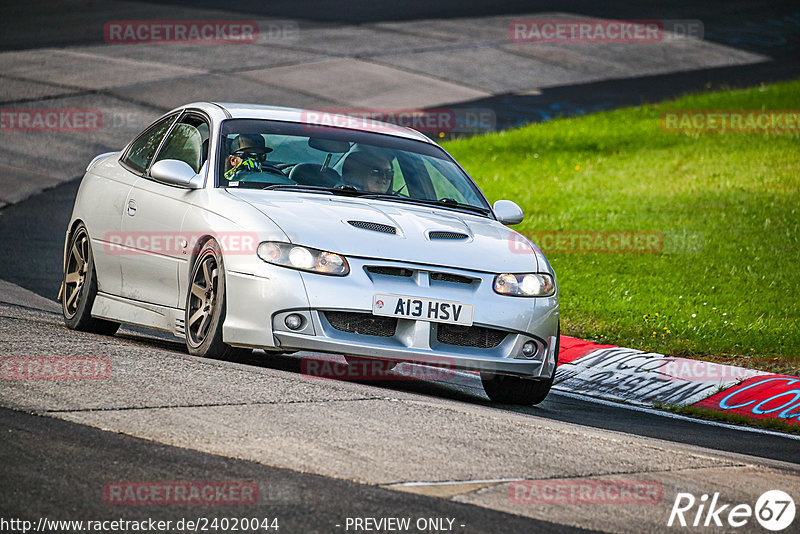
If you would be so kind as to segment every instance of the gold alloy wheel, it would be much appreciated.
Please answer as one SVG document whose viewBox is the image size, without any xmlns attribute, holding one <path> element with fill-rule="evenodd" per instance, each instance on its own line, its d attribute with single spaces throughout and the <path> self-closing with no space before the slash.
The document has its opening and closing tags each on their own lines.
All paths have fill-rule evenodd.
<svg viewBox="0 0 800 534">
<path fill-rule="evenodd" d="M 89 250 L 89 240 L 85 228 L 80 228 L 73 238 L 65 270 L 64 283 L 63 306 L 65 315 L 70 318 L 74 317 L 80 302 L 80 296 L 86 284 L 88 268 Z"/>
<path fill-rule="evenodd" d="M 202 344 L 208 334 L 214 312 L 217 305 L 218 281 L 219 272 L 217 259 L 212 251 L 208 251 L 197 261 L 192 278 L 191 292 L 189 300 L 189 317 L 186 326 L 189 342 L 195 346 Z"/>
</svg>

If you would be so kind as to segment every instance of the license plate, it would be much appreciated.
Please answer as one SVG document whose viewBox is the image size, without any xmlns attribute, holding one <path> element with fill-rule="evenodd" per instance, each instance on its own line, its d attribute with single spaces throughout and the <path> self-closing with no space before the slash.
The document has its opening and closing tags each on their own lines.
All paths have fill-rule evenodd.
<svg viewBox="0 0 800 534">
<path fill-rule="evenodd" d="M 455 302 L 413 297 L 378 294 L 373 298 L 373 314 L 377 315 L 462 325 L 469 326 L 473 325 L 473 305 Z"/>
</svg>

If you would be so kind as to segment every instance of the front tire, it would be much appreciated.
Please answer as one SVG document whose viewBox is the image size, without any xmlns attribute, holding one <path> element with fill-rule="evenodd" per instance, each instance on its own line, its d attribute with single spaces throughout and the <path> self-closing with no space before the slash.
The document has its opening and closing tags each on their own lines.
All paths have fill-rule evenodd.
<svg viewBox="0 0 800 534">
<path fill-rule="evenodd" d="M 252 352 L 252 350 L 233 347 L 224 343 L 222 339 L 222 329 L 226 314 L 226 300 L 224 266 L 221 252 L 218 243 L 212 239 L 203 245 L 192 268 L 189 288 L 187 295 L 185 310 L 185 324 L 186 344 L 189 353 L 197 356 L 235 361 L 243 359 Z"/>
<path fill-rule="evenodd" d="M 62 290 L 61 296 L 62 312 L 65 324 L 69 329 L 104 335 L 114 335 L 120 327 L 120 323 L 105 320 L 92 317 L 91 312 L 98 290 L 97 278 L 89 236 L 85 226 L 81 222 L 70 237 L 63 273 Z"/>
<path fill-rule="evenodd" d="M 555 378 L 556 368 L 554 368 L 552 375 L 547 379 L 531 379 L 522 377 L 502 375 L 497 375 L 490 373 L 481 373 L 481 379 L 484 390 L 488 397 L 494 402 L 504 404 L 512 404 L 530 406 L 539 404 L 545 400 L 551 389 Z M 560 346 L 560 324 L 559 324 L 555 348 L 557 365 Z"/>
<path fill-rule="evenodd" d="M 481 379 L 484 390 L 492 402 L 504 404 L 512 404 L 530 406 L 539 404 L 548 396 L 553 383 L 553 378 L 543 380 L 541 379 L 535 380 L 521 377 L 481 373 Z"/>
</svg>

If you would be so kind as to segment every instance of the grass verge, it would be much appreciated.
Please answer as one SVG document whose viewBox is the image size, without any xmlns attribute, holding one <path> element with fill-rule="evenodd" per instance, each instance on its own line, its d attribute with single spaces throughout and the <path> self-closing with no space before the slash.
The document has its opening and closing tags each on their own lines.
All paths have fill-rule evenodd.
<svg viewBox="0 0 800 534">
<path fill-rule="evenodd" d="M 530 125 L 523 128 L 448 142 L 444 145 L 474 178 L 492 201 L 505 197 L 520 203 L 527 217 L 516 229 L 525 234 L 542 236 L 549 232 L 644 231 L 662 235 L 663 247 L 658 253 L 547 253 L 559 279 L 563 334 L 678 356 L 694 357 L 796 374 L 800 358 L 800 135 L 793 133 L 671 133 L 661 128 L 661 113 L 671 110 L 705 109 L 724 110 L 800 110 L 800 80 L 745 90 L 734 90 L 687 96 L 677 100 Z"/>
<path fill-rule="evenodd" d="M 733 413 L 723 412 L 690 406 L 679 406 L 659 404 L 654 404 L 654 407 L 690 417 L 727 423 L 738 425 L 756 427 L 771 430 L 800 435 L 800 424 L 789 424 L 781 419 L 763 419 L 751 418 L 744 415 Z"/>
</svg>

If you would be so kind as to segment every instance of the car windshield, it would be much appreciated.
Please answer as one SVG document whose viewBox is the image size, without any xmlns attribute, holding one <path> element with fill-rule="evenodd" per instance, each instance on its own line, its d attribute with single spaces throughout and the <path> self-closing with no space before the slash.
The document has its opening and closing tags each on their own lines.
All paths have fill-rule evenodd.
<svg viewBox="0 0 800 534">
<path fill-rule="evenodd" d="M 217 182 L 219 188 L 296 189 L 363 196 L 380 199 L 443 205 L 455 208 L 468 208 L 481 213 L 488 213 L 489 207 L 484 197 L 472 181 L 444 151 L 434 144 L 377 133 L 297 123 L 248 119 L 230 119 L 221 124 L 220 155 Z"/>
</svg>

